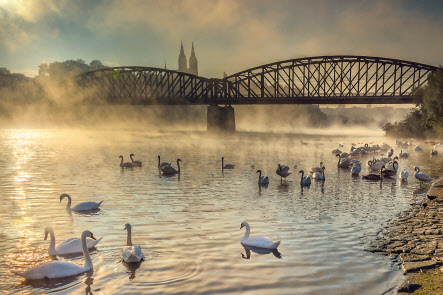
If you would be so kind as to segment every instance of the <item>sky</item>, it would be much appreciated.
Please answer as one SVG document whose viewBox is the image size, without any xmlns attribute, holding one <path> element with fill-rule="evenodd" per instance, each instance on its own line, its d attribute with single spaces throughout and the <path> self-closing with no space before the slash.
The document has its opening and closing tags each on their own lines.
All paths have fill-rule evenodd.
<svg viewBox="0 0 443 295">
<path fill-rule="evenodd" d="M 324 55 L 363 55 L 389 57 L 424 63 L 438 66 L 443 64 L 443 0 L 370 0 L 366 1 L 350 0 L 179 0 L 25 0 L 0 0 L 0 66 L 31 77 L 36 76 L 39 64 L 72 59 L 82 59 L 88 63 L 96 58 L 109 66 L 141 66 L 164 67 L 165 61 L 168 69 L 177 69 L 180 44 L 182 40 L 188 60 L 193 41 L 199 65 L 199 75 L 220 78 L 224 71 L 229 75 L 245 69 L 277 61 L 301 57 Z"/>
</svg>

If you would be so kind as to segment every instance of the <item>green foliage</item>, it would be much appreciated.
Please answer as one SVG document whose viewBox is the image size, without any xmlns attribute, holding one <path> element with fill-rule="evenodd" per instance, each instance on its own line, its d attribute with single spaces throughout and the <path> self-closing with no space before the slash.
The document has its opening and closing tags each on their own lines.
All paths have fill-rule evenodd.
<svg viewBox="0 0 443 295">
<path fill-rule="evenodd" d="M 8 68 L 2 67 L 0 69 L 0 74 L 5 75 L 9 75 L 11 74 L 10 70 L 6 69 Z"/>
<path fill-rule="evenodd" d="M 415 90 L 413 94 L 416 104 L 416 108 L 401 121 L 393 124 L 389 123 L 384 126 L 383 129 L 386 133 L 388 135 L 403 137 L 414 137 L 418 138 L 437 137 L 443 138 L 443 68 L 441 67 L 436 71 L 432 72 L 429 76 L 427 85 Z"/>
</svg>

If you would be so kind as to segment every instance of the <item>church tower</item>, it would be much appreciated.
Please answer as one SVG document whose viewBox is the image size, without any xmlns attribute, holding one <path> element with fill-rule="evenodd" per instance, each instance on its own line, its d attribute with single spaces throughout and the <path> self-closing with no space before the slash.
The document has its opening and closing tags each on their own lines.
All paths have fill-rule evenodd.
<svg viewBox="0 0 443 295">
<path fill-rule="evenodd" d="M 192 46 L 191 55 L 189 61 L 189 73 L 191 74 L 198 75 L 198 62 L 196 57 L 193 43 L 192 42 Z"/>
<path fill-rule="evenodd" d="M 184 51 L 183 47 L 183 43 L 181 41 L 181 46 L 179 58 L 178 60 L 179 68 L 178 70 L 183 72 L 187 72 L 187 60 Z"/>
</svg>

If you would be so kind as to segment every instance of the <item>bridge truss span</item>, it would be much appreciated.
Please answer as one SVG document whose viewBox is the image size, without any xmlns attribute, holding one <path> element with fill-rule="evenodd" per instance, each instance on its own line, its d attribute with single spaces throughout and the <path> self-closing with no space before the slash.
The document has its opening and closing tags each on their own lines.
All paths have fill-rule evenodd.
<svg viewBox="0 0 443 295">
<path fill-rule="evenodd" d="M 227 96 L 234 97 L 236 101 L 245 98 L 256 102 L 265 101 L 276 103 L 313 103 L 317 104 L 326 103 L 412 103 L 412 91 L 426 83 L 429 73 L 438 68 L 428 65 L 406 61 L 379 57 L 359 56 L 319 56 L 294 59 L 273 63 L 250 69 L 229 76 L 225 78 L 232 83 L 233 92 Z M 235 98 L 235 93 L 240 95 Z"/>
</svg>

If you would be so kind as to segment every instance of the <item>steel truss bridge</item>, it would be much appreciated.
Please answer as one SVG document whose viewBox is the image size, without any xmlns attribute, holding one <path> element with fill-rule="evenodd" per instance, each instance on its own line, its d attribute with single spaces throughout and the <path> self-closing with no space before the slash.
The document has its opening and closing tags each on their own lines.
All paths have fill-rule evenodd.
<svg viewBox="0 0 443 295">
<path fill-rule="evenodd" d="M 390 104 L 413 103 L 412 91 L 425 84 L 430 73 L 438 68 L 434 66 L 413 62 L 389 58 L 346 55 L 348 56 L 324 56 L 300 58 L 272 63 L 245 70 L 222 79 L 207 78 L 177 71 L 148 67 L 116 67 L 97 70 L 85 73 L 77 77 L 77 81 L 88 100 L 120 104 L 222 104 L 228 105 L 239 104 Z"/>
</svg>

